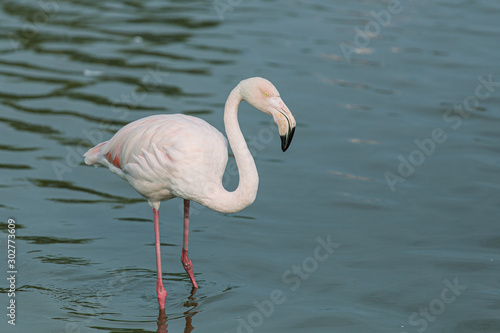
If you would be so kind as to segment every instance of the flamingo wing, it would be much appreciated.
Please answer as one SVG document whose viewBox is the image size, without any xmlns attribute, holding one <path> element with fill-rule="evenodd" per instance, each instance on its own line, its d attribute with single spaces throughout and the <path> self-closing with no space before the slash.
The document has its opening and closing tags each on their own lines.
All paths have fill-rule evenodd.
<svg viewBox="0 0 500 333">
<path fill-rule="evenodd" d="M 85 164 L 108 167 L 111 171 L 127 181 L 142 195 L 152 201 L 158 201 L 167 200 L 177 196 L 196 201 L 207 179 L 221 179 L 227 162 L 227 140 L 219 131 L 204 121 L 198 118 L 179 114 L 173 115 L 156 115 L 140 119 L 125 126 L 121 129 L 108 141 L 99 144 L 85 154 Z"/>
</svg>

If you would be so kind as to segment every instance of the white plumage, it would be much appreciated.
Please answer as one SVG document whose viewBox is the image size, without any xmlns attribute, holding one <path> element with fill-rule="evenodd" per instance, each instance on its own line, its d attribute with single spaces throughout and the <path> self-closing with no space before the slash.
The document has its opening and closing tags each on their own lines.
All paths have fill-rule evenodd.
<svg viewBox="0 0 500 333">
<path fill-rule="evenodd" d="M 140 194 L 149 200 L 152 206 L 159 202 L 177 197 L 195 201 L 202 204 L 207 201 L 207 193 L 203 184 L 214 184 L 222 178 L 228 160 L 227 140 L 219 131 L 205 121 L 195 117 L 179 114 L 171 115 L 156 115 L 140 119 L 125 126 L 116 133 L 113 138 L 94 147 L 85 154 L 85 163 L 91 165 L 100 165 L 108 167 L 111 171 L 130 183 Z"/>
</svg>

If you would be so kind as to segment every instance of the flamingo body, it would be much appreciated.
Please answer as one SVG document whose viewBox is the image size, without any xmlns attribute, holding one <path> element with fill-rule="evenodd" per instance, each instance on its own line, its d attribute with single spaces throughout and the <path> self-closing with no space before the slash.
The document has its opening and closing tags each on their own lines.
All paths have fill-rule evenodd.
<svg viewBox="0 0 500 333">
<path fill-rule="evenodd" d="M 150 204 L 158 210 L 159 202 L 178 197 L 204 204 L 207 200 L 207 185 L 221 179 L 225 170 L 228 158 L 227 140 L 218 130 L 203 120 L 195 117 L 179 114 L 170 115 L 154 115 L 137 120 L 123 127 L 108 141 L 104 142 L 89 150 L 85 155 L 85 163 L 91 165 L 100 165 L 108 167 L 111 171 L 127 181 L 136 191 L 149 200 Z"/>
</svg>

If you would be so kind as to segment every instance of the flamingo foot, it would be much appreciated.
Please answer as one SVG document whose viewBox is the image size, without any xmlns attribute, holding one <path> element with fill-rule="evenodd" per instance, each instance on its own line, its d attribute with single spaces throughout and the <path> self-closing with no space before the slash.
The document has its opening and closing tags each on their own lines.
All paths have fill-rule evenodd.
<svg viewBox="0 0 500 333">
<path fill-rule="evenodd" d="M 193 288 L 198 288 L 198 286 L 195 280 L 193 272 L 193 266 L 191 261 L 188 257 L 188 252 L 187 250 L 183 248 L 182 250 L 181 261 L 187 274 L 188 274 L 193 286 Z"/>
</svg>

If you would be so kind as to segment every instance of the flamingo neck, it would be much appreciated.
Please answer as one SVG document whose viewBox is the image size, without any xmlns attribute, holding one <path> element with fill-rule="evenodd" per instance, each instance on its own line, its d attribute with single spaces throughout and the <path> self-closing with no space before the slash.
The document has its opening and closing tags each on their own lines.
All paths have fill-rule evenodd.
<svg viewBox="0 0 500 333">
<path fill-rule="evenodd" d="M 225 105 L 224 116 L 224 121 L 227 137 L 235 158 L 239 174 L 239 183 L 237 189 L 232 192 L 227 191 L 222 184 L 222 178 L 216 186 L 213 198 L 207 205 L 210 209 L 225 213 L 232 213 L 237 212 L 249 206 L 255 200 L 257 192 L 259 179 L 258 174 L 254 160 L 249 150 L 239 125 L 237 116 L 238 112 L 238 107 L 243 98 L 241 93 L 240 84 L 233 89 L 228 98 Z"/>
</svg>

